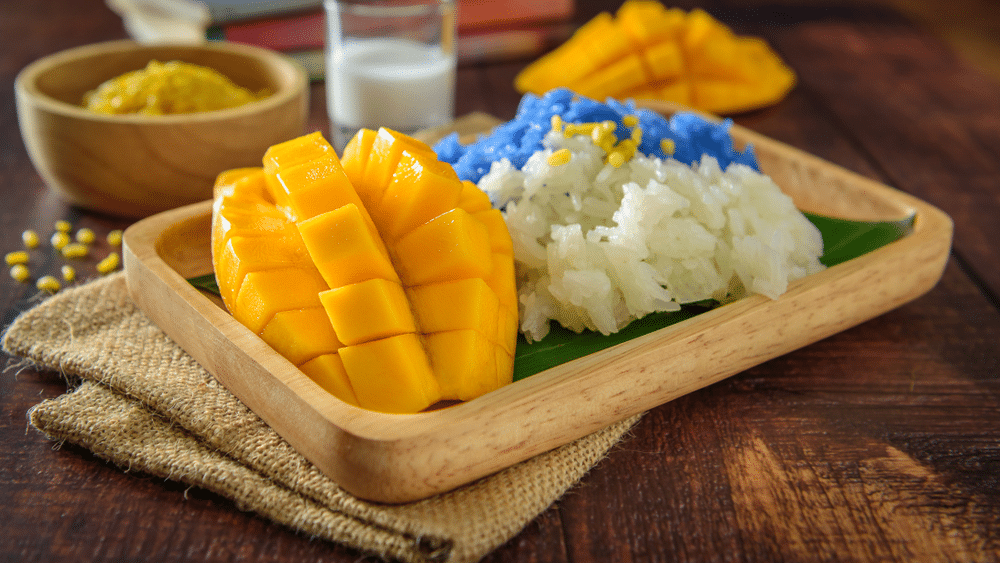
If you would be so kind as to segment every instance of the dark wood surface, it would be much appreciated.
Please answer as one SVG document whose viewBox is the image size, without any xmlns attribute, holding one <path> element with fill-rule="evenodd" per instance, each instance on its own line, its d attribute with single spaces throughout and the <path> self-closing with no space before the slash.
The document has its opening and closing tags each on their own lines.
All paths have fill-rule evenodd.
<svg viewBox="0 0 1000 563">
<path fill-rule="evenodd" d="M 650 411 L 622 444 L 575 488 L 486 561 L 760 561 L 1000 561 L 1000 345 L 1000 85 L 961 62 L 944 45 L 894 13 L 863 4 L 731 2 L 698 3 L 740 32 L 765 36 L 799 74 L 800 83 L 787 99 L 771 108 L 735 117 L 738 123 L 913 194 L 944 209 L 955 221 L 954 251 L 940 284 L 925 296 L 866 323 Z M 365 557 L 347 548 L 307 538 L 241 510 L 222 497 L 156 478 L 123 471 L 74 446 L 57 447 L 27 425 L 25 413 L 32 405 L 66 390 L 60 375 L 20 367 L 7 357 L 0 385 L 0 559 L 11 561 L 360 561 Z M 0 244 L 5 252 L 20 247 L 20 232 L 31 227 L 47 234 L 56 220 L 65 219 L 103 234 L 129 222 L 67 206 L 49 192 L 28 160 L 17 125 L 12 86 L 17 72 L 34 59 L 68 47 L 125 36 L 119 19 L 99 0 L 5 2 L 0 24 L 0 136 L 2 194 Z M 519 99 L 511 80 L 526 61 L 462 67 L 459 74 L 458 113 L 480 110 L 511 119 Z M 34 288 L 0 275 L 2 326 L 39 301 Z M 311 129 L 327 129 L 323 84 L 313 85 Z M 618 3 L 580 2 L 579 21 Z M 95 276 L 92 261 L 79 269 L 83 278 Z M 56 267 L 58 259 L 34 268 Z"/>
</svg>

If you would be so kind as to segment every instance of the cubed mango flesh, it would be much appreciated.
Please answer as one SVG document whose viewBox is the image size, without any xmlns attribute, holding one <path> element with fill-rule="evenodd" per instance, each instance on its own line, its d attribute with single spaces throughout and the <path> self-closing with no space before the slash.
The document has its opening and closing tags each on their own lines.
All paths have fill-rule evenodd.
<svg viewBox="0 0 1000 563">
<path fill-rule="evenodd" d="M 247 274 L 256 271 L 284 268 L 308 267 L 312 264 L 303 242 L 297 231 L 292 230 L 275 236 L 230 236 L 221 252 L 222 257 L 216 270 L 216 276 L 226 282 L 219 286 L 226 289 L 221 293 L 224 303 L 228 304 L 234 300 Z"/>
<path fill-rule="evenodd" d="M 462 209 L 456 208 L 438 216 L 401 237 L 394 248 L 401 277 L 407 286 L 411 286 L 474 277 L 487 277 L 492 269 L 490 242 L 488 228 Z"/>
<path fill-rule="evenodd" d="M 331 288 L 376 278 L 398 281 L 396 271 L 378 236 L 367 220 L 362 209 L 352 203 L 298 223 L 299 230 L 315 265 Z"/>
<path fill-rule="evenodd" d="M 425 335 L 426 347 L 443 395 L 461 400 L 471 399 L 496 389 L 498 385 L 496 353 L 496 344 L 486 339 L 480 332 L 472 330 L 455 330 Z"/>
<path fill-rule="evenodd" d="M 404 151 L 378 206 L 374 210 L 376 222 L 383 233 L 392 241 L 440 215 L 455 208 L 458 204 L 462 190 L 462 183 L 454 181 L 454 172 L 450 165 L 436 160 L 422 159 Z"/>
<path fill-rule="evenodd" d="M 331 323 L 342 342 L 348 345 L 352 345 L 397 335 L 416 332 L 416 326 L 410 304 L 402 287 L 398 282 L 377 278 L 330 289 L 319 294 L 320 299 Z"/>
<path fill-rule="evenodd" d="M 762 39 L 738 35 L 703 10 L 695 9 L 688 12 L 674 8 L 668 9 L 656 0 L 627 0 L 614 16 L 604 11 L 579 28 L 569 40 L 525 68 L 515 79 L 515 86 L 521 92 L 541 95 L 556 87 L 568 88 L 581 95 L 602 100 L 608 97 L 661 99 L 688 105 L 700 110 L 723 114 L 737 113 L 774 104 L 786 95 L 796 83 L 796 75 Z"/>
<path fill-rule="evenodd" d="M 332 326 L 323 307 L 286 310 L 277 312 L 264 328 L 261 334 L 261 338 L 292 363 L 299 366 L 321 355 L 336 353 L 342 344 Z"/>
<path fill-rule="evenodd" d="M 345 402 L 357 406 L 358 402 L 343 364 L 338 354 L 334 353 L 319 356 L 299 366 L 301 370 L 322 388 L 331 394 Z"/>
<path fill-rule="evenodd" d="M 411 413 L 420 411 L 437 402 L 442 398 L 440 387 L 419 337 L 414 333 L 408 333 L 341 348 L 339 353 L 359 403 L 362 407 L 378 406 L 378 410 L 393 413 Z"/>
<path fill-rule="evenodd" d="M 335 397 L 367 409 L 396 413 L 418 412 L 441 400 L 470 400 L 510 382 L 518 324 L 511 238 L 500 212 L 493 209 L 487 196 L 472 183 L 460 181 L 451 166 L 441 162 L 427 145 L 398 132 L 361 130 L 347 146 L 342 161 L 318 132 L 270 147 L 261 169 L 242 169 L 219 175 L 213 209 L 213 259 L 223 300 L 233 315 Z"/>
<path fill-rule="evenodd" d="M 234 303 L 233 316 L 255 333 L 259 334 L 276 313 L 293 309 L 322 306 L 319 297 L 319 292 L 327 290 L 327 286 L 315 268 L 290 267 L 278 269 L 249 272 L 244 279 Z"/>
</svg>

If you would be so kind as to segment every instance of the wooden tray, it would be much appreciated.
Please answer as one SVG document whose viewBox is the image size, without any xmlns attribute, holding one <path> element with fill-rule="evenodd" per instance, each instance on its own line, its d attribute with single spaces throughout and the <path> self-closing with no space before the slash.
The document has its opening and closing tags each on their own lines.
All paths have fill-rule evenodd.
<svg viewBox="0 0 1000 563">
<path fill-rule="evenodd" d="M 176 342 L 317 467 L 357 497 L 389 503 L 411 501 L 455 488 L 788 352 L 868 320 L 928 292 L 939 280 L 951 249 L 952 222 L 943 212 L 913 197 L 745 129 L 735 126 L 731 132 L 738 145 L 753 143 L 761 166 L 804 210 L 851 219 L 894 220 L 916 214 L 914 233 L 882 248 L 791 284 L 786 294 L 777 300 L 755 295 L 653 333 L 542 372 L 466 403 L 414 415 L 390 415 L 358 409 L 329 395 L 227 313 L 219 299 L 193 288 L 185 278 L 211 273 L 210 238 L 211 201 L 167 211 L 134 224 L 125 232 L 123 252 L 129 291 L 136 304 Z"/>
</svg>

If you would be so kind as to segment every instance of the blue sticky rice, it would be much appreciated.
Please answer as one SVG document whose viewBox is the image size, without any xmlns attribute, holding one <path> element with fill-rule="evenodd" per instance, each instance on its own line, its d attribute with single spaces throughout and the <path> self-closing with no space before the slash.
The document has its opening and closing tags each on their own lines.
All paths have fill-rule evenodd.
<svg viewBox="0 0 1000 563">
<path fill-rule="evenodd" d="M 508 158 L 515 168 L 521 169 L 531 155 L 542 148 L 542 139 L 551 128 L 551 117 L 558 114 L 565 123 L 585 123 L 611 120 L 617 124 L 616 134 L 621 141 L 629 136 L 631 130 L 623 125 L 622 118 L 628 115 L 637 115 L 643 139 L 637 150 L 646 155 L 661 158 L 673 158 L 686 164 L 697 162 L 706 154 L 715 158 L 723 170 L 733 163 L 744 164 L 759 172 L 757 161 L 751 145 L 741 152 L 735 149 L 729 131 L 732 125 L 730 118 L 716 124 L 690 112 L 678 112 L 668 119 L 653 110 L 636 108 L 633 101 L 620 102 L 611 98 L 604 103 L 580 96 L 565 88 L 551 90 L 541 97 L 528 93 L 521 99 L 515 119 L 497 127 L 489 134 L 468 145 L 459 144 L 457 132 L 445 137 L 433 147 L 440 160 L 450 163 L 461 179 L 476 182 L 489 171 L 492 163 L 503 158 Z M 661 147 L 661 139 L 672 139 L 676 149 L 672 155 L 665 155 Z"/>
</svg>

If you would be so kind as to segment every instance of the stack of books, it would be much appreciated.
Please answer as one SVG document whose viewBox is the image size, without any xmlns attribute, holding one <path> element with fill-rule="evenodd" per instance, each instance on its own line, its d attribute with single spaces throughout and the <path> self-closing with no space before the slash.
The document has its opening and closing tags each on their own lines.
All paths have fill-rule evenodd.
<svg viewBox="0 0 1000 563">
<path fill-rule="evenodd" d="M 322 0 L 106 0 L 108 6 L 121 16 L 128 35 L 141 42 L 184 41 L 229 41 L 250 44 L 279 51 L 299 61 L 314 79 L 322 79 L 325 73 L 324 54 L 326 26 Z M 458 36 L 457 50 L 460 64 L 535 57 L 567 40 L 574 30 L 571 20 L 575 7 L 574 0 L 456 0 Z"/>
</svg>

